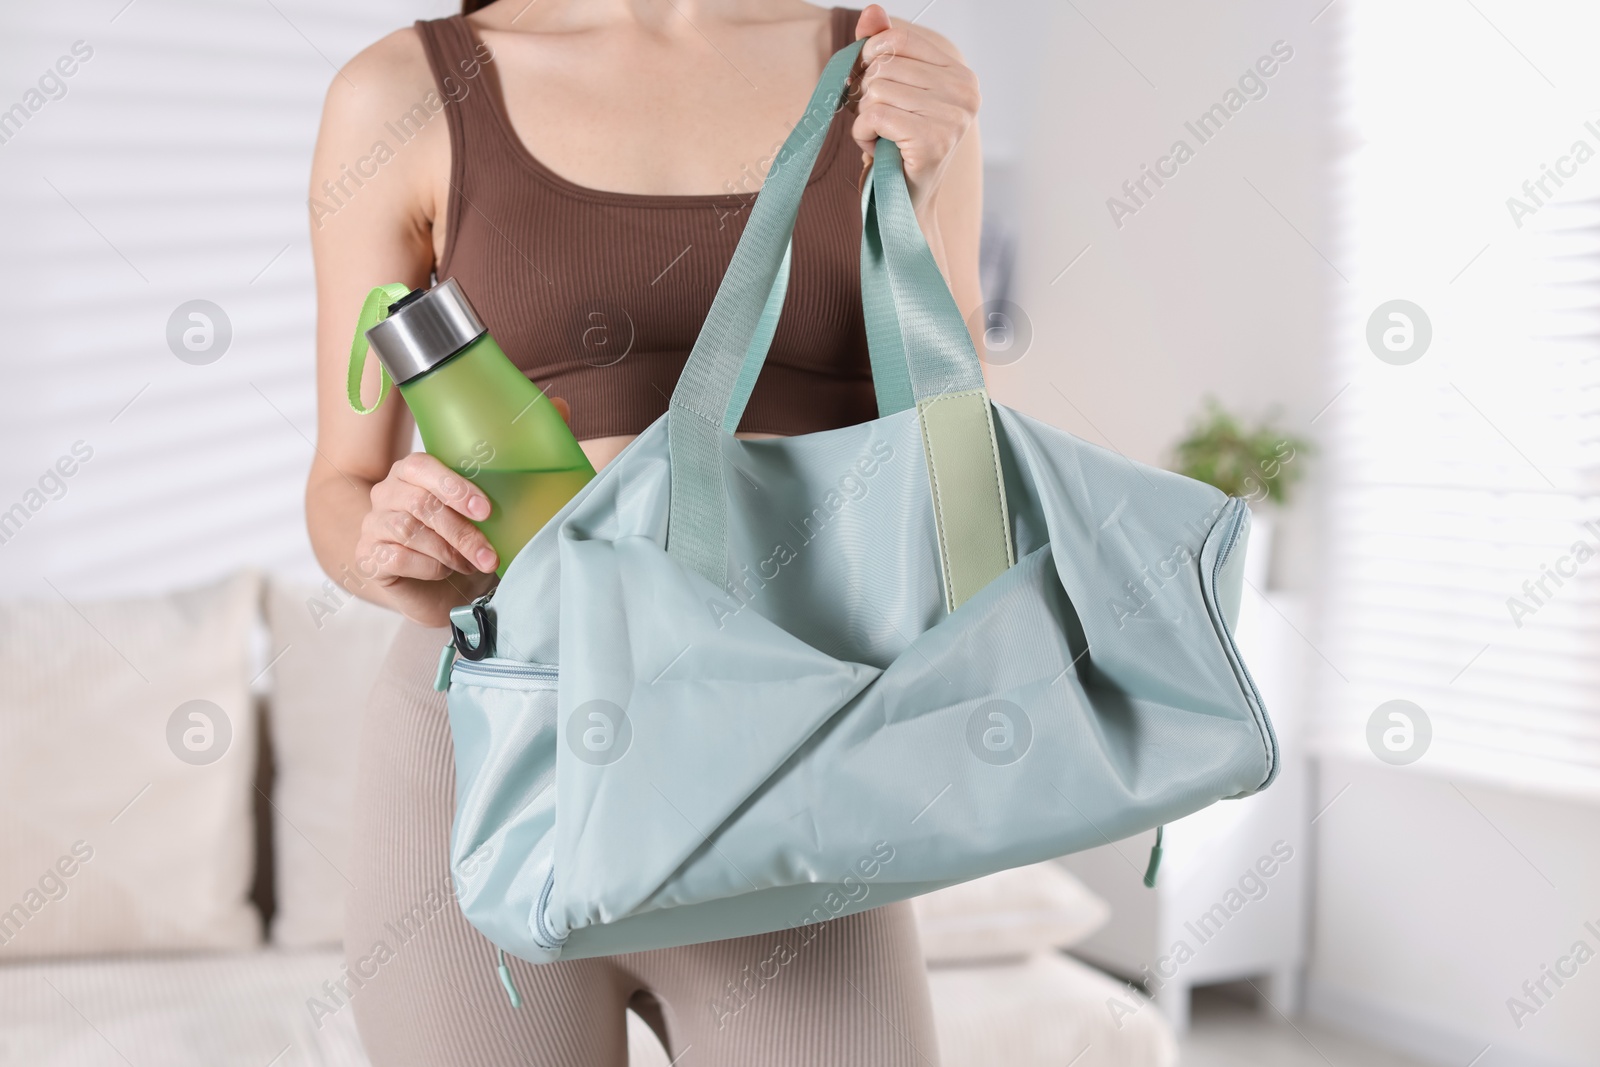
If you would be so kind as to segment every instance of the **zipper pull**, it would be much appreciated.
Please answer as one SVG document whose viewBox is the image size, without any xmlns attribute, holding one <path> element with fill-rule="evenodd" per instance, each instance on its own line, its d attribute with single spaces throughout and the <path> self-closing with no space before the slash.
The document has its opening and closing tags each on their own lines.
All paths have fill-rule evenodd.
<svg viewBox="0 0 1600 1067">
<path fill-rule="evenodd" d="M 1149 861 L 1143 880 L 1144 885 L 1149 888 L 1155 888 L 1157 875 L 1163 853 L 1162 841 L 1163 841 L 1164 826 L 1157 826 L 1156 831 L 1156 838 L 1151 850 Z"/>
<path fill-rule="evenodd" d="M 455 645 L 452 641 L 445 644 L 442 648 L 434 681 L 434 690 L 441 692 L 446 692 L 449 686 L 455 654 Z"/>
<path fill-rule="evenodd" d="M 500 980 L 507 993 L 512 1009 L 519 1009 L 522 1003 L 521 998 L 512 980 L 503 949 L 497 949 L 498 955 L 498 972 Z"/>
<path fill-rule="evenodd" d="M 449 612 L 454 646 L 463 658 L 474 661 L 482 660 L 488 656 L 493 646 L 495 633 L 493 617 L 488 613 L 487 606 L 492 591 L 469 604 L 453 608 Z"/>
</svg>

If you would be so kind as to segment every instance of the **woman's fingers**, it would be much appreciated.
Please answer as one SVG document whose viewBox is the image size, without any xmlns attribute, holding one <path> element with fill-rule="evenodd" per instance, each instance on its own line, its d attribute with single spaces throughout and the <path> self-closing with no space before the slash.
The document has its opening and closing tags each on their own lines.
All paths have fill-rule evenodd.
<svg viewBox="0 0 1600 1067">
<path fill-rule="evenodd" d="M 441 535 L 470 563 L 467 570 L 493 571 L 498 565 L 497 556 L 482 533 L 466 519 L 481 520 L 489 516 L 492 506 L 487 496 L 467 479 L 432 456 L 421 452 L 410 454 L 397 462 L 391 473 L 393 479 L 405 486 L 421 491 L 424 495 L 402 494 L 397 505 L 415 516 Z"/>
<path fill-rule="evenodd" d="M 908 179 L 915 181 L 952 153 L 969 125 L 964 112 L 944 101 L 923 99 L 903 100 L 902 106 L 885 101 L 898 94 L 886 93 L 882 98 L 861 107 L 850 134 L 870 157 L 880 135 L 894 142 L 900 151 Z"/>
<path fill-rule="evenodd" d="M 432 556 L 393 542 L 383 542 L 377 546 L 375 554 L 383 573 L 392 577 L 416 579 L 422 581 L 438 581 L 448 578 L 455 573 L 453 569 Z"/>
<path fill-rule="evenodd" d="M 430 556 L 455 571 L 467 573 L 482 569 L 469 559 L 469 553 L 475 554 L 475 550 L 470 548 L 465 553 L 410 511 L 374 511 L 375 520 L 386 542 L 400 545 Z M 442 512 L 444 506 L 436 504 L 436 508 Z"/>
<path fill-rule="evenodd" d="M 951 68 L 933 65 L 919 60 L 903 60 L 893 57 L 884 57 L 874 61 L 865 68 L 862 80 L 861 91 L 863 95 L 874 86 L 885 82 L 902 84 L 926 91 L 936 90 L 949 79 Z"/>
<path fill-rule="evenodd" d="M 879 5 L 866 8 L 857 23 L 857 38 L 867 37 L 862 51 L 863 69 L 852 136 L 862 151 L 864 163 L 871 163 L 879 137 L 895 142 L 903 159 L 912 201 L 919 211 L 930 202 L 957 147 L 974 122 L 980 102 L 976 76 L 941 37 L 912 24 L 894 25 Z"/>
<path fill-rule="evenodd" d="M 878 137 L 883 137 L 896 143 L 905 157 L 909 148 L 915 115 L 908 111 L 881 103 L 861 105 L 851 128 L 851 136 L 861 148 L 867 160 L 872 158 Z"/>
<path fill-rule="evenodd" d="M 943 94 L 931 92 L 922 87 L 881 78 L 871 83 L 863 93 L 858 106 L 858 115 L 881 105 L 953 125 L 962 124 L 963 111 L 960 105 L 946 98 Z"/>
<path fill-rule="evenodd" d="M 423 452 L 414 452 L 398 460 L 391 469 L 389 480 L 396 479 L 425 490 L 454 510 L 469 519 L 482 520 L 490 514 L 491 506 L 487 496 L 469 481 L 436 458 Z"/>
<path fill-rule="evenodd" d="M 856 39 L 873 36 L 891 28 L 892 23 L 884 8 L 877 4 L 872 4 L 864 8 L 858 22 L 856 33 Z"/>
<path fill-rule="evenodd" d="M 380 522 L 379 534 L 388 539 L 426 553 L 455 569 L 465 572 L 494 570 L 498 564 L 497 557 L 484 534 L 435 493 L 411 481 L 389 478 L 375 486 L 372 493 L 373 511 L 371 515 Z M 458 481 L 471 484 L 451 472 Z M 471 492 L 482 494 L 474 487 Z"/>
<path fill-rule="evenodd" d="M 403 486 L 401 503 L 406 511 L 435 533 L 454 550 L 465 565 L 462 570 L 477 569 L 491 572 L 498 564 L 498 560 L 485 535 L 475 526 L 453 510 L 446 507 L 436 495 L 413 486 Z"/>
<path fill-rule="evenodd" d="M 380 571 L 393 576 L 385 564 L 399 548 L 431 558 L 446 571 L 473 573 L 479 569 L 469 562 L 441 536 L 409 512 L 376 506 L 363 519 L 359 544 L 362 556 L 377 564 Z"/>
<path fill-rule="evenodd" d="M 958 60 L 929 35 L 914 26 L 891 27 L 885 15 L 885 28 L 872 34 L 862 50 L 862 61 L 869 64 L 878 61 L 886 62 L 893 59 L 919 61 L 938 66 L 960 65 Z M 861 26 L 867 17 L 864 11 L 862 21 L 858 23 L 858 40 L 861 36 Z"/>
</svg>

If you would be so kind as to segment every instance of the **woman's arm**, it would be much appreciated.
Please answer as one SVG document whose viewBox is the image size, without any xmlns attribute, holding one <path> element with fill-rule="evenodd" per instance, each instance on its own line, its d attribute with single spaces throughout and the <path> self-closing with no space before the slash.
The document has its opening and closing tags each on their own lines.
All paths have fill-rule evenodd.
<svg viewBox="0 0 1600 1067">
<path fill-rule="evenodd" d="M 865 8 L 857 25 L 857 38 L 870 37 L 863 49 L 864 72 L 857 118 L 851 133 L 869 161 L 878 136 L 893 140 L 900 150 L 913 203 L 920 225 L 981 353 L 982 325 L 975 313 L 982 302 L 978 263 L 982 213 L 982 156 L 976 116 L 981 99 L 976 78 L 956 48 L 941 35 L 900 19 L 891 20 L 878 4 Z"/>
<path fill-rule="evenodd" d="M 468 601 L 489 587 L 497 561 L 485 538 L 467 519 L 487 516 L 488 500 L 467 481 L 427 454 L 411 453 L 412 423 L 404 404 L 393 393 L 372 415 L 356 415 L 345 399 L 345 377 L 351 339 L 365 294 L 375 285 L 393 282 L 425 287 L 434 261 L 433 222 L 449 161 L 448 135 L 419 37 L 409 28 L 391 35 L 355 57 L 333 81 L 326 100 L 313 162 L 309 208 L 317 290 L 317 446 L 305 493 L 308 528 L 314 552 L 325 571 L 354 595 L 391 607 L 423 625 L 444 625 L 451 607 Z M 406 142 L 399 142 L 388 124 L 423 113 L 431 115 Z M 377 394 L 376 358 L 369 360 L 363 391 L 369 402 Z"/>
<path fill-rule="evenodd" d="M 984 320 L 978 312 L 983 300 L 979 267 L 979 254 L 982 223 L 983 186 L 982 156 L 978 127 L 975 120 L 956 148 L 941 184 L 932 211 L 919 218 L 925 236 L 966 322 L 978 355 L 984 355 Z"/>
</svg>

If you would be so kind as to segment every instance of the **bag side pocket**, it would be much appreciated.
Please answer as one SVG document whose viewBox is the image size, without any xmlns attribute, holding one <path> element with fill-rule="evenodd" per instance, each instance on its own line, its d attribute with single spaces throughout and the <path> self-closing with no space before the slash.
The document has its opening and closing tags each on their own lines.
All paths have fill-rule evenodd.
<svg viewBox="0 0 1600 1067">
<path fill-rule="evenodd" d="M 523 959 L 545 962 L 559 957 L 559 940 L 539 930 L 539 917 L 552 870 L 555 822 L 555 780 L 559 671 L 555 666 L 488 657 L 479 661 L 457 660 L 452 669 L 448 700 L 456 768 L 456 812 L 451 835 L 450 864 L 458 901 L 466 918 L 494 944 Z"/>
</svg>

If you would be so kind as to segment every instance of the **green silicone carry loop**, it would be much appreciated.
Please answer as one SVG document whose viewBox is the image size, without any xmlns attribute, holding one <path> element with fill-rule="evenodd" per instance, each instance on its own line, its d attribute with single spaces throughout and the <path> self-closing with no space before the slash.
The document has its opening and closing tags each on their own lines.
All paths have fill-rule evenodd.
<svg viewBox="0 0 1600 1067">
<path fill-rule="evenodd" d="M 350 406 L 358 414 L 370 414 L 382 405 L 393 383 L 388 371 L 380 364 L 380 380 L 377 398 L 369 408 L 361 404 L 361 382 L 369 347 L 366 332 L 386 318 L 388 308 L 412 291 L 409 286 L 399 283 L 392 283 L 373 288 L 368 294 L 361 309 L 351 347 L 347 373 L 347 395 Z"/>
</svg>

